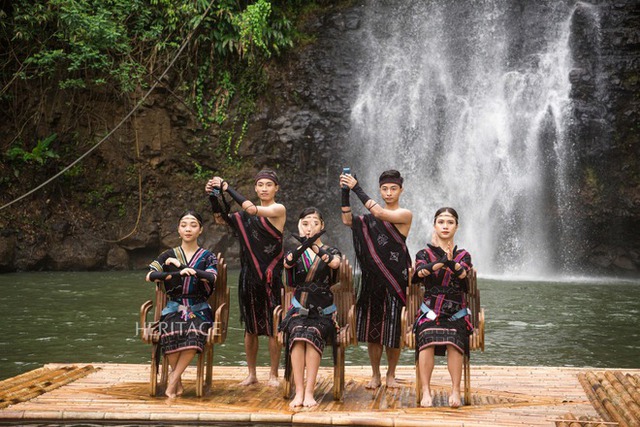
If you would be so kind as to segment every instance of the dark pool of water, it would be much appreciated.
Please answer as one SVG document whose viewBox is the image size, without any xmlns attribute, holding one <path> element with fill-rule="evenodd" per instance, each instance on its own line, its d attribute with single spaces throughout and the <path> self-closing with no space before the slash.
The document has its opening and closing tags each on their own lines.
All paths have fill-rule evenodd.
<svg viewBox="0 0 640 427">
<path fill-rule="evenodd" d="M 145 271 L 111 272 L 21 273 L 0 275 L 0 305 L 4 322 L 0 330 L 0 380 L 54 362 L 90 362 L 147 363 L 150 359 L 150 347 L 142 343 L 136 332 L 140 304 L 153 296 L 153 286 L 143 280 Z M 640 333 L 637 326 L 640 313 L 640 281 L 583 280 L 566 282 L 541 282 L 480 279 L 479 285 L 487 318 L 486 352 L 472 354 L 472 363 L 502 365 L 576 366 L 640 368 Z M 226 343 L 216 348 L 215 364 L 244 366 L 243 331 L 239 322 L 236 290 L 237 272 L 231 272 L 229 282 L 232 289 L 231 327 Z M 365 345 L 349 348 L 346 356 L 347 364 L 358 365 L 369 364 Z M 267 367 L 266 340 L 261 338 L 259 364 Z M 404 351 L 400 363 L 413 365 L 413 352 Z M 326 353 L 323 364 L 329 364 L 330 352 Z"/>
</svg>

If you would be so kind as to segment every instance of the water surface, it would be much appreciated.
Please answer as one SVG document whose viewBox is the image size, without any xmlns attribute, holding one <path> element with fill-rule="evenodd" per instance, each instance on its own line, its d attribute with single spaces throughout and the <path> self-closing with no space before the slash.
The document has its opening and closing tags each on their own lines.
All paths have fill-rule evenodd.
<svg viewBox="0 0 640 427">
<path fill-rule="evenodd" d="M 140 304 L 153 297 L 153 286 L 143 280 L 145 271 L 118 272 L 19 273 L 0 275 L 0 305 L 5 323 L 0 330 L 0 380 L 53 362 L 67 363 L 80 362 L 147 363 L 150 359 L 150 346 L 141 342 L 137 329 Z M 477 364 L 512 365 L 577 366 L 640 368 L 640 343 L 637 319 L 640 313 L 640 282 L 597 280 L 573 282 L 544 282 L 485 279 L 478 280 L 483 304 L 487 315 L 486 352 L 473 352 L 472 361 Z M 243 330 L 239 322 L 236 285 L 238 272 L 231 271 L 229 277 L 232 296 L 230 328 L 226 343 L 215 348 L 215 364 L 244 366 Z M 347 364 L 358 365 L 369 364 L 365 346 L 348 348 Z M 262 337 L 258 363 L 267 367 L 266 340 Z M 403 351 L 401 364 L 413 364 L 414 353 Z M 323 364 L 329 364 L 330 351 L 326 351 Z"/>
</svg>

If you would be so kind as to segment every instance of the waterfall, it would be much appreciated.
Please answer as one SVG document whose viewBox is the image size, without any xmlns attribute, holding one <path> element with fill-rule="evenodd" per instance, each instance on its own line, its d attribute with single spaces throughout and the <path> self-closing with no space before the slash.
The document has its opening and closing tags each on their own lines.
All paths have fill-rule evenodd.
<svg viewBox="0 0 640 427">
<path fill-rule="evenodd" d="M 574 163 L 569 129 L 572 110 L 569 75 L 572 67 L 570 44 L 572 15 L 581 4 L 555 0 L 520 2 L 515 0 L 455 1 L 369 1 L 363 25 L 365 36 L 363 42 L 367 66 L 361 71 L 357 96 L 351 115 L 352 167 L 369 193 L 374 193 L 379 175 L 385 169 L 398 169 L 405 177 L 405 189 L 400 205 L 413 210 L 414 218 L 408 242 L 412 255 L 430 241 L 434 212 L 441 206 L 453 206 L 461 216 L 456 242 L 470 251 L 477 266 L 484 275 L 538 278 L 571 271 L 571 249 L 576 243 L 576 227 L 571 218 L 572 183 L 570 177 Z"/>
</svg>

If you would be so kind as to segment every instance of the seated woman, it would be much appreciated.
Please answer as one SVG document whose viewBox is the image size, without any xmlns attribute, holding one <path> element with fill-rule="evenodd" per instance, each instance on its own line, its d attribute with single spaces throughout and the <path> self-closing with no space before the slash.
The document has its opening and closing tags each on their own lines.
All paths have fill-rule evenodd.
<svg viewBox="0 0 640 427">
<path fill-rule="evenodd" d="M 453 239 L 458 227 L 458 214 L 453 208 L 445 207 L 436 211 L 434 218 L 434 236 L 431 244 L 417 253 L 414 279 L 413 283 L 417 285 L 421 283 L 425 286 L 424 300 L 414 326 L 416 337 L 416 357 L 418 362 L 423 395 L 420 405 L 424 407 L 432 406 L 432 399 L 430 387 L 430 381 L 435 362 L 435 355 L 444 355 L 446 350 L 448 367 L 452 382 L 452 391 L 449 398 L 450 407 L 457 407 L 461 405 L 460 388 L 464 354 L 469 354 L 469 335 L 472 329 L 464 296 L 467 289 L 465 278 L 472 267 L 470 253 L 453 245 Z"/>
<path fill-rule="evenodd" d="M 310 407 L 318 405 L 313 395 L 318 370 L 326 341 L 335 344 L 338 326 L 335 320 L 336 307 L 333 302 L 333 295 L 330 288 L 336 281 L 341 256 L 338 250 L 323 244 L 320 237 L 324 232 L 324 222 L 321 214 L 316 208 L 310 207 L 303 210 L 299 217 L 298 227 L 302 244 L 294 251 L 290 251 L 285 257 L 284 265 L 285 269 L 284 280 L 285 284 L 295 288 L 292 305 L 280 326 L 280 330 L 285 332 L 285 348 L 286 378 L 290 372 L 294 375 L 295 395 L 290 404 L 291 408 L 302 406 Z M 306 387 L 304 380 L 305 365 L 307 372 Z"/>
<path fill-rule="evenodd" d="M 146 281 L 164 281 L 168 301 L 160 320 L 160 347 L 171 368 L 165 393 L 170 399 L 180 395 L 184 392 L 180 377 L 197 352 L 203 351 L 209 329 L 213 322 L 213 313 L 207 301 L 214 289 L 215 280 L 217 276 L 217 260 L 214 254 L 198 246 L 198 238 L 203 231 L 201 215 L 189 209 L 180 216 L 178 230 L 182 245 L 165 251 L 149 265 L 150 270 L 146 277 Z"/>
</svg>

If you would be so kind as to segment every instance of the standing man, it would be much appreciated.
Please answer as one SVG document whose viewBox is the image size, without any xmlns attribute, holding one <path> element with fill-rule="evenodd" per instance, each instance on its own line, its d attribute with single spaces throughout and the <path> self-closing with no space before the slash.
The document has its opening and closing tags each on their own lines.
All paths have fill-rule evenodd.
<svg viewBox="0 0 640 427">
<path fill-rule="evenodd" d="M 276 203 L 275 196 L 279 189 L 278 178 L 274 171 L 266 169 L 259 172 L 255 177 L 255 191 L 260 201 L 259 207 L 242 196 L 220 177 L 215 177 L 208 181 L 205 190 L 209 194 L 216 222 L 223 220 L 237 232 L 241 246 L 241 270 L 239 278 L 239 303 L 241 314 L 241 321 L 245 326 L 244 341 L 249 375 L 239 385 L 249 385 L 257 382 L 256 368 L 259 336 L 264 335 L 269 336 L 270 370 L 268 385 L 275 387 L 279 386 L 278 375 L 278 367 L 280 355 L 280 348 L 273 333 L 273 310 L 280 302 L 281 277 L 283 252 L 283 234 L 286 218 L 286 209 L 282 204 Z M 242 211 L 229 214 L 229 207 L 224 197 L 223 192 L 228 193 L 235 202 L 241 207 Z M 216 192 L 221 193 L 219 198 Z"/>
<path fill-rule="evenodd" d="M 401 311 L 406 302 L 406 288 L 408 284 L 408 272 L 411 265 L 411 258 L 406 245 L 406 241 L 412 222 L 412 212 L 399 206 L 399 199 L 402 192 L 403 179 L 397 170 L 388 170 L 381 174 L 379 180 L 380 192 L 385 204 L 384 208 L 367 195 L 353 176 L 349 174 L 342 174 L 339 179 L 342 190 L 342 222 L 352 228 L 355 252 L 362 272 L 362 283 L 356 307 L 357 331 L 358 341 L 367 342 L 372 372 L 372 378 L 366 388 L 378 388 L 381 384 L 380 361 L 385 348 L 389 367 L 386 374 L 386 387 L 398 387 L 395 375 L 400 353 L 401 327 Z M 352 215 L 349 201 L 350 191 L 355 193 L 370 213 L 359 216 Z"/>
</svg>

